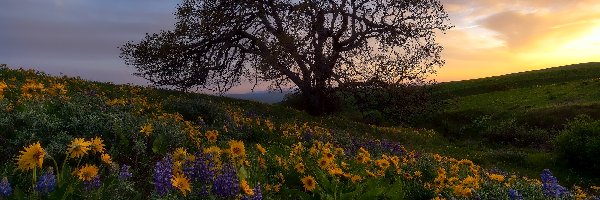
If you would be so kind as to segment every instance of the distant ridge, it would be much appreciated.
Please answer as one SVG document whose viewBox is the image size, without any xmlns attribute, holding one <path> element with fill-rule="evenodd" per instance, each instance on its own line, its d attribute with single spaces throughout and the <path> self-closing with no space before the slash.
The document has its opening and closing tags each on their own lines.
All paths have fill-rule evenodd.
<svg viewBox="0 0 600 200">
<path fill-rule="evenodd" d="M 504 91 L 517 88 L 556 84 L 588 79 L 593 79 L 600 78 L 600 62 L 590 62 L 586 63 L 574 64 L 556 67 L 513 73 L 502 75 L 483 78 L 438 83 L 435 87 L 437 93 L 447 97 L 467 96 L 498 91 Z"/>
<path fill-rule="evenodd" d="M 277 103 L 283 101 L 283 100 L 287 94 L 292 93 L 288 91 L 284 91 L 283 93 L 277 92 L 261 91 L 257 91 L 255 92 L 244 93 L 238 94 L 225 94 L 224 96 L 230 97 L 232 98 L 248 100 L 254 101 L 271 104 Z"/>
</svg>

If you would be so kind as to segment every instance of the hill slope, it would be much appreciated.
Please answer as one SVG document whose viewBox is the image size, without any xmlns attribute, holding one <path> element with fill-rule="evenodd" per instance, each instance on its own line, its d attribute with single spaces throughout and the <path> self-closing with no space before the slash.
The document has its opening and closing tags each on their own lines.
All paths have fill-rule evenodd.
<svg viewBox="0 0 600 200">
<path fill-rule="evenodd" d="M 417 199 L 448 198 L 507 199 L 516 193 L 539 199 L 546 198 L 545 188 L 537 181 L 519 176 L 511 171 L 484 168 L 468 159 L 470 154 L 457 154 L 459 159 L 437 154 L 450 147 L 439 135 L 430 130 L 395 127 L 379 127 L 356 123 L 333 117 L 313 117 L 288 108 L 226 98 L 132 86 L 107 84 L 66 77 L 51 77 L 39 72 L 0 68 L 0 158 L 6 162 L 0 163 L 0 198 L 28 199 L 46 196 L 50 199 L 136 199 L 159 198 L 167 199 L 208 197 L 212 199 L 220 198 L 277 199 L 291 198 L 298 199 Z M 553 179 L 553 175 L 546 170 L 543 178 Z M 586 190 L 591 197 L 594 190 Z M 573 188 L 573 193 L 584 192 Z M 535 178 L 542 169 L 537 169 Z"/>
<path fill-rule="evenodd" d="M 487 115 L 493 118 L 514 118 L 534 126 L 544 128 L 560 128 L 566 120 L 581 114 L 586 114 L 596 118 L 600 118 L 600 63 L 586 63 L 518 73 L 486 78 L 444 83 L 435 86 L 434 92 L 447 102 L 443 115 L 445 120 L 467 123 L 479 117 Z"/>
</svg>

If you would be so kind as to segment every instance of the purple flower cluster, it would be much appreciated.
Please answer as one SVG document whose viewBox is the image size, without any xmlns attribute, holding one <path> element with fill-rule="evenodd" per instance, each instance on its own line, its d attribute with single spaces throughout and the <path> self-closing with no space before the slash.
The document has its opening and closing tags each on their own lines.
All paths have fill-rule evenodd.
<svg viewBox="0 0 600 200">
<path fill-rule="evenodd" d="M 7 197 L 11 195 L 12 194 L 12 190 L 11 186 L 6 177 L 4 177 L 0 182 L 0 197 Z"/>
<path fill-rule="evenodd" d="M 509 192 L 509 198 L 512 200 L 523 200 L 523 196 L 516 190 L 512 189 L 509 189 L 508 194 Z"/>
<path fill-rule="evenodd" d="M 263 199 L 262 192 L 260 186 L 260 184 L 257 184 L 254 189 L 254 197 L 253 195 L 251 199 L 250 197 L 250 200 L 261 200 Z"/>
<path fill-rule="evenodd" d="M 560 198 L 565 196 L 569 194 L 569 191 L 564 187 L 558 184 L 558 182 L 557 178 L 553 176 L 549 169 L 544 169 L 542 173 L 541 172 L 541 176 L 543 191 L 544 195 L 548 197 Z"/>
<path fill-rule="evenodd" d="M 123 181 L 128 179 L 132 177 L 132 173 L 129 171 L 130 167 L 130 166 L 123 164 L 120 169 L 119 172 L 118 179 Z"/>
<path fill-rule="evenodd" d="M 87 191 L 100 187 L 101 181 L 99 176 L 95 176 L 91 181 L 84 181 L 84 187 L 86 191 Z"/>
<path fill-rule="evenodd" d="M 213 179 L 214 173 L 212 169 L 214 165 L 211 161 L 211 157 L 213 157 L 209 154 L 199 153 L 195 155 L 196 160 L 193 165 L 184 168 L 184 172 L 187 176 L 192 178 L 192 180 L 197 181 L 201 183 L 210 183 Z"/>
<path fill-rule="evenodd" d="M 213 181 L 212 193 L 221 197 L 232 197 L 236 195 L 240 189 L 239 185 L 239 181 L 234 167 L 230 165 L 224 165 L 222 169 L 221 173 L 216 176 L 214 182 Z"/>
<path fill-rule="evenodd" d="M 172 175 L 172 161 L 171 157 L 168 156 L 157 162 L 154 169 L 154 175 L 153 180 L 155 187 L 156 192 L 160 195 L 166 195 L 172 187 L 171 181 Z"/>
<path fill-rule="evenodd" d="M 53 170 L 50 170 L 46 172 L 46 173 L 39 177 L 39 178 L 36 184 L 36 189 L 39 193 L 44 195 L 49 193 L 53 191 L 55 189 L 57 180 L 56 181 L 56 176 L 54 175 Z"/>
</svg>

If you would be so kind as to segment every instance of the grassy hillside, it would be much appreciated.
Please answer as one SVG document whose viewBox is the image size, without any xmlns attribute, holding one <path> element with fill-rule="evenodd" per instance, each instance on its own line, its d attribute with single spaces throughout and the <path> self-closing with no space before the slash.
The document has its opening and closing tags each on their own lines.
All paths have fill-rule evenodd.
<svg viewBox="0 0 600 200">
<path fill-rule="evenodd" d="M 596 118 L 600 118 L 600 73 L 600 63 L 585 63 L 519 73 L 480 79 L 443 83 L 436 85 L 434 91 L 445 100 L 446 104 L 439 118 L 450 126 L 468 123 L 482 116 L 488 116 L 498 119 L 514 118 L 519 121 L 537 127 L 548 129 L 561 128 L 565 121 L 581 114 L 586 114 Z M 451 129 L 456 127 L 445 127 Z"/>
<path fill-rule="evenodd" d="M 551 171 L 543 171 L 542 180 L 547 182 L 546 186 L 540 185 L 539 175 L 544 168 L 522 170 L 523 166 L 486 163 L 483 168 L 477 161 L 501 160 L 495 152 L 486 155 L 487 149 L 466 149 L 447 141 L 433 130 L 371 126 L 333 117 L 313 117 L 289 108 L 227 98 L 133 86 L 101 83 L 66 77 L 51 77 L 35 71 L 13 70 L 0 67 L 0 160 L 5 160 L 0 165 L 0 199 L 178 199 L 182 198 L 237 199 L 408 199 L 509 199 L 521 195 L 531 199 L 544 199 L 553 194 L 572 199 L 585 193 L 589 197 L 599 192 L 595 187 L 575 188 L 571 183 L 591 185 L 583 179 L 558 175 L 566 189 L 553 181 Z M 505 161 L 518 154 L 530 155 L 516 149 L 512 152 L 505 152 Z M 547 165 L 552 171 L 556 166 Z M 537 170 L 533 174 L 526 170 Z"/>
<path fill-rule="evenodd" d="M 588 115 L 593 119 L 600 119 L 600 63 L 585 63 L 478 79 L 443 83 L 434 86 L 433 92 L 445 102 L 439 112 L 430 120 L 423 122 L 418 126 L 433 128 L 449 139 L 449 145 L 456 148 L 442 148 L 449 154 L 458 156 L 469 154 L 471 159 L 475 160 L 484 165 L 496 165 L 521 171 L 525 173 L 533 173 L 537 170 L 529 171 L 519 166 L 525 166 L 529 169 L 538 169 L 544 166 L 552 165 L 557 167 L 562 175 L 566 177 L 578 177 L 573 172 L 587 173 L 566 166 L 554 152 L 556 148 L 553 144 L 554 138 L 560 131 L 564 129 L 567 122 L 582 114 Z M 593 173 L 585 176 L 590 177 L 598 177 Z"/>
<path fill-rule="evenodd" d="M 553 85 L 571 82 L 575 81 L 592 80 L 596 79 L 600 77 L 600 63 L 584 63 L 580 64 L 576 64 L 537 70 L 516 73 L 498 76 L 468 80 L 442 83 L 437 85 L 436 92 L 442 94 L 448 98 L 467 96 L 486 93 L 511 90 L 511 89 L 537 87 L 547 85 Z"/>
</svg>

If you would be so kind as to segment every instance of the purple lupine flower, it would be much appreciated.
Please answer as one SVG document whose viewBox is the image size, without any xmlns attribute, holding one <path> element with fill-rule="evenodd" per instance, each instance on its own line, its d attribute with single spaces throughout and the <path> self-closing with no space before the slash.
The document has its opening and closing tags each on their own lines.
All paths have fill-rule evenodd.
<svg viewBox="0 0 600 200">
<path fill-rule="evenodd" d="M 184 168 L 184 173 L 190 177 L 195 181 L 202 183 L 208 183 L 212 181 L 214 176 L 214 173 L 212 169 L 214 165 L 211 161 L 212 155 L 209 154 L 199 153 L 195 155 L 196 159 L 192 166 L 187 168 Z"/>
<path fill-rule="evenodd" d="M 512 189 L 509 189 L 509 198 L 512 200 L 523 200 L 523 196 L 516 190 Z"/>
<path fill-rule="evenodd" d="M 569 194 L 568 190 L 564 187 L 558 184 L 558 182 L 557 178 L 553 176 L 549 169 L 544 169 L 541 175 L 543 190 L 544 195 L 549 197 L 560 198 Z"/>
<path fill-rule="evenodd" d="M 306 142 L 312 141 L 314 134 L 312 131 L 304 131 L 302 135 L 302 140 Z"/>
<path fill-rule="evenodd" d="M 7 177 L 3 177 L 2 181 L 0 181 L 0 197 L 7 197 L 11 195 L 12 193 L 12 189 L 10 183 L 8 181 Z"/>
<path fill-rule="evenodd" d="M 39 177 L 39 178 L 36 184 L 36 188 L 35 188 L 39 193 L 44 195 L 49 193 L 53 191 L 55 189 L 57 180 L 56 181 L 56 176 L 54 175 L 53 170 L 50 170 L 46 172 L 46 173 Z"/>
<path fill-rule="evenodd" d="M 128 179 L 132 177 L 132 173 L 129 171 L 130 167 L 130 166 L 123 164 L 120 169 L 119 172 L 118 179 L 123 181 Z"/>
<path fill-rule="evenodd" d="M 100 178 L 98 175 L 95 177 L 90 181 L 84 181 L 84 187 L 86 191 L 87 191 L 100 187 L 101 181 L 100 182 Z"/>
<path fill-rule="evenodd" d="M 153 179 L 155 187 L 156 192 L 160 195 L 162 196 L 167 194 L 172 187 L 171 181 L 172 175 L 172 160 L 170 156 L 168 156 L 157 162 L 154 169 L 154 175 Z"/>
<path fill-rule="evenodd" d="M 262 192 L 260 186 L 260 184 L 257 184 L 254 189 L 254 196 L 252 196 L 251 200 L 261 200 L 263 199 Z"/>
<path fill-rule="evenodd" d="M 216 176 L 214 182 L 213 181 L 212 193 L 217 195 L 221 197 L 232 197 L 236 195 L 240 190 L 239 185 L 239 181 L 234 167 L 230 165 L 224 165 L 221 173 Z"/>
</svg>

